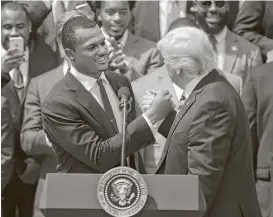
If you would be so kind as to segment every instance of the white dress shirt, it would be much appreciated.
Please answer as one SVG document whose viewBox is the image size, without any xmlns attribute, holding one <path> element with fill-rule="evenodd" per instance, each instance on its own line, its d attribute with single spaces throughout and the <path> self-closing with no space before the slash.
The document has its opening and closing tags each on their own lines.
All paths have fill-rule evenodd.
<svg viewBox="0 0 273 217">
<path fill-rule="evenodd" d="M 94 78 L 83 74 L 78 72 L 75 68 L 71 66 L 70 71 L 78 80 L 84 87 L 87 91 L 91 93 L 101 107 L 103 110 L 104 108 L 103 103 L 98 84 L 96 83 L 97 79 Z M 102 79 L 104 87 L 108 96 L 110 103 L 111 101 L 111 106 L 114 114 L 119 132 L 121 132 L 122 126 L 122 114 L 119 108 L 119 100 L 106 77 L 105 76 L 104 71 L 99 78 Z"/>
<path fill-rule="evenodd" d="M 217 48 L 217 54 L 215 54 L 217 63 L 217 68 L 221 70 L 224 70 L 225 55 L 226 49 L 226 41 L 227 31 L 227 27 L 223 27 L 225 28 L 219 33 L 214 35 L 216 40 L 217 40 L 216 46 Z"/>
<path fill-rule="evenodd" d="M 20 66 L 20 68 L 19 66 L 23 79 L 24 88 L 26 88 L 28 81 L 29 62 L 29 50 L 27 47 L 24 53 L 25 54 L 24 58 L 25 60 Z M 10 77 L 14 82 L 16 79 L 14 74 L 16 69 L 12 69 L 9 73 Z M 2 46 L 1 52 L 1 56 L 3 59 L 3 57 L 7 52 Z"/>
</svg>

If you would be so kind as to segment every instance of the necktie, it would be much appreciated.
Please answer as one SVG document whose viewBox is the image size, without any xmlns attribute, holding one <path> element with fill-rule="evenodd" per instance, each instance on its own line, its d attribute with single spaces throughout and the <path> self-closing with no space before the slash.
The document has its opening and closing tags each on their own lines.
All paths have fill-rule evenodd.
<svg viewBox="0 0 273 217">
<path fill-rule="evenodd" d="M 179 111 L 184 104 L 186 100 L 186 98 L 184 92 L 183 93 L 179 101 L 179 105 L 178 110 Z"/>
<path fill-rule="evenodd" d="M 98 84 L 101 96 L 105 111 L 106 114 L 114 127 L 117 132 L 118 132 L 117 124 L 115 119 L 113 111 L 108 97 L 104 86 L 103 87 L 102 79 L 98 79 L 97 81 L 97 85 Z"/>
<path fill-rule="evenodd" d="M 15 69 L 14 74 L 14 78 L 13 83 L 14 81 L 14 87 L 16 88 L 18 96 L 20 101 L 22 102 L 24 92 L 24 88 L 23 77 L 20 69 L 19 67 Z"/>
<path fill-rule="evenodd" d="M 217 41 L 214 35 L 209 35 L 209 39 L 211 44 L 212 44 L 213 50 L 215 53 L 216 55 L 217 53 Z"/>
</svg>

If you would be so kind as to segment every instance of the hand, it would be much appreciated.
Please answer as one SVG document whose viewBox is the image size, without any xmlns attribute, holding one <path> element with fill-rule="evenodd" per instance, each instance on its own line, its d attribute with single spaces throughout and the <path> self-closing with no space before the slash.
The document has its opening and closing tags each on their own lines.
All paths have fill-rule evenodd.
<svg viewBox="0 0 273 217">
<path fill-rule="evenodd" d="M 153 125 L 157 122 L 163 119 L 174 109 L 174 105 L 172 100 L 172 96 L 169 92 L 168 90 L 159 90 L 155 97 L 155 98 L 150 107 L 150 108 L 145 111 L 145 115 L 146 115 Z"/>
<path fill-rule="evenodd" d="M 6 54 L 4 55 L 3 56 L 1 60 L 2 70 L 5 73 L 9 73 L 12 69 L 17 68 L 25 61 L 24 57 L 24 53 L 21 53 L 17 50 L 8 50 Z"/>
<path fill-rule="evenodd" d="M 150 108 L 150 107 L 154 100 L 156 96 L 159 92 L 159 90 L 149 90 L 147 91 L 146 91 L 144 96 L 143 96 L 141 104 L 142 106 L 142 110 L 145 111 L 149 108 Z"/>
<path fill-rule="evenodd" d="M 109 48 L 108 49 L 109 62 L 109 66 L 115 69 L 119 69 L 121 73 L 125 73 L 129 70 L 128 63 L 127 65 L 125 58 L 126 60 L 126 55 L 124 54 L 122 46 L 119 44 L 117 42 L 113 37 L 110 37 L 107 39 L 110 44 Z"/>
</svg>

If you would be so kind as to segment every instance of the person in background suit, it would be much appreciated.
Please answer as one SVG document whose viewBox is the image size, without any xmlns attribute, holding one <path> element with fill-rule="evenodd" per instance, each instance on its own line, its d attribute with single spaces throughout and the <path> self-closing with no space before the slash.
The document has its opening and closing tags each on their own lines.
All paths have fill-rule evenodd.
<svg viewBox="0 0 273 217">
<path fill-rule="evenodd" d="M 1 194 L 5 188 L 10 181 L 12 175 L 13 169 L 12 159 L 14 152 L 14 135 L 13 131 L 12 122 L 9 105 L 8 101 L 5 97 L 1 97 Z"/>
<path fill-rule="evenodd" d="M 21 136 L 21 146 L 24 152 L 29 156 L 36 158 L 40 165 L 40 172 L 39 179 L 36 191 L 34 205 L 33 213 L 33 217 L 37 217 L 44 216 L 39 208 L 40 196 L 42 192 L 44 185 L 45 178 L 47 173 L 55 173 L 57 164 L 55 156 L 52 149 L 52 145 L 46 137 L 43 129 L 42 124 L 41 108 L 45 98 L 52 88 L 57 82 L 63 78 L 69 68 L 69 64 L 65 58 L 65 54 L 61 47 L 61 31 L 64 24 L 67 20 L 73 17 L 78 16 L 82 16 L 82 14 L 74 10 L 69 12 L 64 13 L 56 25 L 56 37 L 58 42 L 61 58 L 63 59 L 63 63 L 59 66 L 43 74 L 32 79 L 29 84 L 25 102 L 24 107 L 24 116 L 22 125 Z"/>
<path fill-rule="evenodd" d="M 42 108 L 42 115 L 43 127 L 48 138 L 51 142 L 58 162 L 57 171 L 67 173 L 103 173 L 119 164 L 121 151 L 122 141 L 121 126 L 122 128 L 122 118 L 117 94 L 120 87 L 125 87 L 129 88 L 132 98 L 132 108 L 128 115 L 127 142 L 130 141 L 125 153 L 127 158 L 135 152 L 152 142 L 154 142 L 154 138 L 149 126 L 159 120 L 165 117 L 171 112 L 172 108 L 171 97 L 168 91 L 161 91 L 155 100 L 156 102 L 142 115 L 135 119 L 136 113 L 131 85 L 126 77 L 108 70 L 108 59 L 107 48 L 105 44 L 105 39 L 99 27 L 94 21 L 82 16 L 70 18 L 64 25 L 62 31 L 62 44 L 71 65 L 70 71 L 66 74 L 64 78 L 53 87 L 44 101 Z M 132 159 L 127 162 L 127 166 L 137 168 L 136 162 Z"/>
<path fill-rule="evenodd" d="M 252 150 L 255 174 L 256 182 L 256 189 L 263 217 L 273 217 L 273 133 L 273 75 L 272 71 L 273 63 L 269 63 L 258 67 L 254 68 L 249 72 L 244 89 L 243 90 L 242 98 L 249 120 L 251 132 L 252 146 Z"/>
<path fill-rule="evenodd" d="M 234 32 L 240 35 L 256 45 L 260 48 L 263 56 L 263 60 L 266 61 L 266 58 L 269 52 L 273 50 L 273 22 L 272 18 L 273 14 L 273 1 L 245 1 L 240 9 L 235 22 L 233 29 Z"/>
<path fill-rule="evenodd" d="M 126 75 L 130 81 L 132 81 L 149 73 L 153 71 L 154 69 L 163 65 L 163 60 L 159 52 L 156 47 L 155 43 L 133 34 L 128 30 L 128 26 L 132 17 L 132 10 L 134 6 L 135 2 L 133 1 L 96 1 L 94 4 L 94 11 L 96 11 L 97 20 L 101 24 L 101 28 L 103 33 L 107 40 L 107 44 L 109 47 L 110 64 L 114 69 L 118 69 L 119 73 Z M 119 55 L 113 57 L 112 54 L 113 50 L 120 50 L 115 53 Z"/>
<path fill-rule="evenodd" d="M 200 189 L 204 197 L 206 207 L 203 217 L 231 217 L 241 217 L 245 216 L 252 217 L 262 217 L 256 195 L 251 153 L 250 136 L 247 117 L 240 96 L 221 74 L 214 67 L 214 57 L 212 47 L 206 34 L 197 28 L 189 27 L 181 27 L 170 32 L 159 41 L 158 47 L 162 54 L 172 80 L 177 85 L 176 92 L 180 99 L 180 104 L 177 109 L 177 114 L 169 131 L 166 143 L 159 164 L 159 171 L 167 175 L 198 175 L 200 180 Z M 151 103 L 147 101 L 142 104 L 147 107 Z"/>
<path fill-rule="evenodd" d="M 166 34 L 170 24 L 175 20 L 179 18 L 183 18 L 185 17 L 190 18 L 194 18 L 194 13 L 192 12 L 193 2 L 195 1 L 186 0 L 188 1 L 171 1 L 162 0 L 158 1 L 137 1 L 136 6 L 133 13 L 133 29 L 135 34 L 145 38 L 152 41 L 157 42 Z M 231 8 L 228 15 L 228 27 L 232 28 L 234 20 L 238 12 L 239 5 L 238 1 L 232 1 L 229 3 Z"/>
<path fill-rule="evenodd" d="M 20 146 L 20 133 L 23 114 L 22 113 L 22 109 L 29 80 L 33 77 L 41 74 L 44 72 L 56 67 L 56 60 L 54 55 L 49 47 L 43 43 L 37 35 L 36 38 L 30 38 L 31 24 L 27 11 L 22 4 L 14 2 L 8 2 L 1 7 L 1 42 L 2 46 L 1 53 L 1 73 L 6 73 L 11 79 L 2 89 L 1 95 L 8 99 L 12 118 L 12 124 L 14 129 L 15 151 L 13 158 L 14 164 L 14 171 L 10 182 L 3 191 L 3 213 L 5 217 L 9 216 L 14 217 L 17 209 L 18 208 L 19 217 L 28 217 L 32 215 L 33 204 L 36 186 L 39 174 L 39 165 L 32 157 L 28 157 L 22 150 Z M 24 52 L 20 53 L 16 50 L 11 50 L 9 46 L 10 38 L 20 36 L 24 39 Z"/>
<path fill-rule="evenodd" d="M 228 18 L 228 14 L 230 10 L 230 2 L 226 1 L 200 1 L 198 0 L 194 2 L 194 10 L 196 14 L 196 20 L 199 25 L 209 36 L 214 49 L 215 58 L 217 59 L 217 68 L 226 73 L 230 73 L 240 77 L 242 81 L 242 87 L 243 87 L 246 76 L 249 69 L 255 66 L 262 64 L 261 54 L 259 48 L 240 36 L 233 33 L 228 29 L 227 24 Z"/>
</svg>

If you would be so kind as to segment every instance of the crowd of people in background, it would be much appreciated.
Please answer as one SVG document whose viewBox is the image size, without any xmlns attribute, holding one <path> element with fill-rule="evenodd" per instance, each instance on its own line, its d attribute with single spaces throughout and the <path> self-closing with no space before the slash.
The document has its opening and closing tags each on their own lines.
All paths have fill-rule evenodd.
<svg viewBox="0 0 273 217">
<path fill-rule="evenodd" d="M 273 1 L 206 1 L 202 0 L 186 1 L 163 0 L 159 1 L 1 1 L 1 179 L 2 213 L 3 217 L 43 217 L 39 204 L 47 173 L 103 173 L 120 164 L 121 132 L 121 117 L 117 95 L 118 87 L 125 86 L 129 88 L 134 104 L 128 115 L 128 140 L 130 144 L 126 151 L 126 164 L 144 174 L 199 174 L 207 208 L 204 215 L 210 217 L 224 216 L 273 217 Z M 168 77 L 173 90 L 146 90 L 141 104 L 134 97 L 134 84 L 146 79 L 155 83 L 163 76 Z M 22 37 L 24 51 L 10 49 L 10 38 Z M 149 84 L 143 82 L 143 88 L 148 89 Z"/>
</svg>

